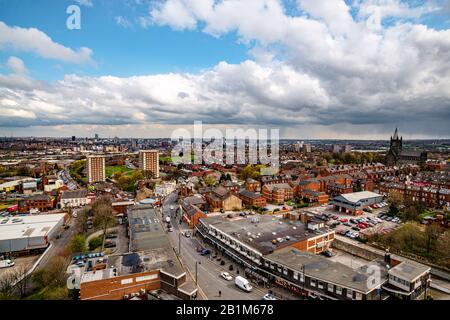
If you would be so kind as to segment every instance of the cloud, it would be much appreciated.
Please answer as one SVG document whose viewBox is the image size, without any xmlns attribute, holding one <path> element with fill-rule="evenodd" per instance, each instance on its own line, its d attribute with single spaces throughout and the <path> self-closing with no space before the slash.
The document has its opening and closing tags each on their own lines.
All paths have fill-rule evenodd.
<svg viewBox="0 0 450 320">
<path fill-rule="evenodd" d="M 130 28 L 132 27 L 132 23 L 125 18 L 126 17 L 120 16 L 118 16 L 114 18 L 117 25 L 118 25 L 124 28 Z"/>
<path fill-rule="evenodd" d="M 150 124 L 164 126 L 192 124 L 196 120 L 202 120 L 206 124 L 272 126 L 291 128 L 328 126 L 363 136 L 378 126 L 389 131 L 399 123 L 413 131 L 421 129 L 421 134 L 439 131 L 440 135 L 449 136 L 450 98 L 450 30 L 436 30 L 420 23 L 420 17 L 435 12 L 435 7 L 427 4 L 414 6 L 398 1 L 354 1 L 351 5 L 339 0 L 298 0 L 296 14 L 288 13 L 283 3 L 276 0 L 234 0 L 222 1 L 166 0 L 153 5 L 147 16 L 140 21 L 142 26 L 163 25 L 178 30 L 199 30 L 216 38 L 234 31 L 240 42 L 248 46 L 251 59 L 237 64 L 221 62 L 209 69 L 196 73 L 172 73 L 122 78 L 113 76 L 93 77 L 66 75 L 64 79 L 52 84 L 40 82 L 20 74 L 0 75 L 0 108 L 11 109 L 15 103 L 24 112 L 32 112 L 36 117 L 26 117 L 24 113 L 0 117 L 0 126 L 31 126 L 86 125 L 146 127 Z M 375 19 L 369 5 L 380 7 L 380 20 Z"/>
<path fill-rule="evenodd" d="M 7 64 L 7 65 L 13 73 L 18 74 L 26 74 L 29 72 L 24 63 L 21 59 L 14 56 L 12 56 L 8 59 Z"/>
<path fill-rule="evenodd" d="M 92 0 L 76 0 L 74 1 L 81 5 L 89 7 L 92 7 L 93 5 Z"/>
<path fill-rule="evenodd" d="M 31 28 L 11 27 L 0 21 L 0 50 L 11 49 L 18 51 L 34 53 L 44 58 L 53 59 L 69 63 L 80 64 L 93 62 L 92 55 L 92 50 L 86 47 L 82 47 L 76 51 L 53 41 L 50 37 L 43 32 L 35 28 Z"/>
</svg>

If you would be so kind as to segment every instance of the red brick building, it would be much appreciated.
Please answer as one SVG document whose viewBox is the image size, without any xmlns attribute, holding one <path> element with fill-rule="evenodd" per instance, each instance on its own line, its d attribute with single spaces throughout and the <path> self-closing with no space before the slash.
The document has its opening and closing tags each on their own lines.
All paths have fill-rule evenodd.
<svg viewBox="0 0 450 320">
<path fill-rule="evenodd" d="M 259 193 L 253 192 L 246 190 L 242 190 L 238 195 L 239 197 L 246 206 L 251 207 L 257 207 L 261 208 L 266 206 L 266 198 Z"/>
</svg>

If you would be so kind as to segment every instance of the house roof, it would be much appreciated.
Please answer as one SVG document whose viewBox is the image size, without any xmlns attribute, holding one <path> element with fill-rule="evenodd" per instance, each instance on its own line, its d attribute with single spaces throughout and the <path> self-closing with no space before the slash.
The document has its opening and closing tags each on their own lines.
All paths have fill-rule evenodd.
<svg viewBox="0 0 450 320">
<path fill-rule="evenodd" d="M 87 194 L 87 190 L 83 189 L 79 189 L 81 190 L 72 190 L 64 191 L 62 194 L 61 199 L 71 199 L 82 198 L 86 198 Z"/>
<path fill-rule="evenodd" d="M 377 197 L 382 197 L 381 195 L 373 192 L 367 191 L 363 191 L 359 192 L 349 193 L 339 195 L 338 197 L 341 197 L 351 203 L 356 203 L 364 199 L 372 198 Z"/>
</svg>

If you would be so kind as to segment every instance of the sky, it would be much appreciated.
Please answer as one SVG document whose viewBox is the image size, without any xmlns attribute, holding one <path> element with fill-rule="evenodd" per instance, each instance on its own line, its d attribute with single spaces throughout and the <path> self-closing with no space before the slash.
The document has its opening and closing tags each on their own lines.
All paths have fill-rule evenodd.
<svg viewBox="0 0 450 320">
<path fill-rule="evenodd" d="M 308 139 L 388 139 L 397 126 L 405 139 L 450 138 L 450 0 L 408 1 L 388 0 L 68 0 L 0 0 L 0 136 L 70 136 L 139 137 L 143 138 L 170 137 L 173 131 L 180 128 L 192 128 L 194 121 L 202 121 L 205 128 L 279 128 L 281 138 Z M 67 23 L 72 17 L 74 4 L 80 10 L 80 29 L 69 29 Z"/>
</svg>

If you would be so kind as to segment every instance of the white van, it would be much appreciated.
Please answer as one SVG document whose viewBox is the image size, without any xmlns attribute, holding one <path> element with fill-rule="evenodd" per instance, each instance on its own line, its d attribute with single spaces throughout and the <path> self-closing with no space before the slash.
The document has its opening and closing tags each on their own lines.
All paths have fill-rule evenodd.
<svg viewBox="0 0 450 320">
<path fill-rule="evenodd" d="M 237 276 L 235 279 L 235 285 L 244 291 L 249 292 L 253 291 L 252 290 L 252 287 L 247 279 L 244 278 L 240 276 Z"/>
<path fill-rule="evenodd" d="M 14 266 L 15 263 L 11 260 L 9 259 L 5 259 L 7 260 L 0 260 L 0 269 L 2 268 L 6 268 Z"/>
<path fill-rule="evenodd" d="M 165 219 L 167 223 L 170 223 L 171 221 L 170 217 L 168 215 Z"/>
</svg>

